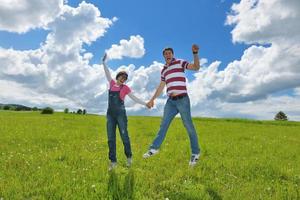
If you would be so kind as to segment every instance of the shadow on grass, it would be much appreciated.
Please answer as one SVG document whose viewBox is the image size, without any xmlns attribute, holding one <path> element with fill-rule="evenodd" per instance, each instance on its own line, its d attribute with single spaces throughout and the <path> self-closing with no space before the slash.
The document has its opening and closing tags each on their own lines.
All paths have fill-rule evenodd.
<svg viewBox="0 0 300 200">
<path fill-rule="evenodd" d="M 222 198 L 216 191 L 211 188 L 208 188 L 207 191 L 210 197 L 214 200 L 222 200 Z"/>
<path fill-rule="evenodd" d="M 123 187 L 121 185 L 122 179 L 121 175 L 117 175 L 117 174 L 113 169 L 110 173 L 109 171 L 108 188 L 108 193 L 109 199 L 116 200 L 130 200 L 134 199 L 134 186 L 135 182 L 134 178 L 134 174 L 132 170 L 129 170 L 127 174 L 126 174 L 124 178 Z"/>
<path fill-rule="evenodd" d="M 176 185 L 175 186 L 173 182 L 171 185 L 167 186 L 167 191 L 164 195 L 165 199 L 180 200 L 199 200 L 203 199 L 218 200 L 222 200 L 222 198 L 218 192 L 212 188 L 209 188 L 202 184 L 189 181 L 188 181 L 181 184 Z"/>
</svg>

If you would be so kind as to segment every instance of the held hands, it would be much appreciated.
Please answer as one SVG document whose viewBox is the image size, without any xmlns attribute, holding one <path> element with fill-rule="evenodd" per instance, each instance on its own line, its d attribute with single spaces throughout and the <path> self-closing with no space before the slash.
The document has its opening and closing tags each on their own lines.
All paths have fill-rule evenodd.
<svg viewBox="0 0 300 200">
<path fill-rule="evenodd" d="M 192 45 L 192 50 L 193 54 L 197 54 L 199 50 L 199 46 L 195 44 Z"/>
<path fill-rule="evenodd" d="M 147 108 L 151 109 L 154 105 L 154 101 L 152 100 L 151 100 L 146 104 Z"/>
</svg>

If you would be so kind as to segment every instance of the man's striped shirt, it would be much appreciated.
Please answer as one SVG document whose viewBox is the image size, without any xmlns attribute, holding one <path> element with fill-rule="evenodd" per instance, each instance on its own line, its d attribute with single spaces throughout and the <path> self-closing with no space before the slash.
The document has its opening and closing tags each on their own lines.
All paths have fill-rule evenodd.
<svg viewBox="0 0 300 200">
<path fill-rule="evenodd" d="M 188 68 L 187 67 L 189 63 L 187 61 L 173 58 L 170 64 L 169 65 L 165 65 L 161 72 L 161 81 L 167 82 L 166 83 L 168 96 L 172 95 L 172 96 L 176 95 L 187 94 L 186 81 L 184 70 Z"/>
</svg>

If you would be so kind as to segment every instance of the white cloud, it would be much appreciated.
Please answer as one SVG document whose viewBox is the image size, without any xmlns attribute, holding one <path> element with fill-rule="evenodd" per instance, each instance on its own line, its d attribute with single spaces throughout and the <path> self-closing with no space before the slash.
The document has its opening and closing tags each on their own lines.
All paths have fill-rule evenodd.
<svg viewBox="0 0 300 200">
<path fill-rule="evenodd" d="M 215 116 L 224 117 L 244 117 L 262 119 L 272 119 L 277 112 L 282 110 L 288 114 L 292 120 L 299 120 L 300 113 L 299 96 L 299 92 L 296 88 L 294 96 L 273 96 L 274 93 L 300 87 L 300 28 L 297 23 L 300 19 L 300 2 L 292 0 L 243 0 L 238 4 L 234 4 L 232 7 L 233 12 L 227 17 L 227 24 L 234 25 L 232 36 L 234 42 L 242 42 L 248 44 L 255 44 L 246 49 L 240 60 L 232 61 L 224 70 L 220 71 L 218 69 L 220 62 L 218 61 L 211 63 L 207 68 L 203 68 L 200 72 L 195 74 L 195 80 L 189 83 L 190 95 L 192 100 L 193 110 L 195 115 Z"/>
<path fill-rule="evenodd" d="M 58 109 L 62 109 L 66 107 L 79 108 L 83 107 L 81 105 L 69 99 L 60 97 L 55 95 L 56 94 L 44 93 L 35 91 L 19 83 L 17 83 L 13 81 L 8 81 L 0 80 L 0 87 L 1 93 L 0 98 L 0 102 L 7 102 L 17 104 L 22 104 L 26 103 L 25 105 L 37 106 L 41 107 L 45 107 L 49 105 L 55 105 L 57 110 Z"/>
<path fill-rule="evenodd" d="M 27 91 L 31 90 L 32 94 L 50 94 L 58 98 L 67 99 L 75 105 L 88 106 L 95 106 L 97 102 L 100 106 L 99 99 L 102 95 L 98 93 L 105 88 L 104 76 L 100 65 L 89 66 L 89 61 L 93 56 L 90 52 L 86 52 L 82 47 L 83 43 L 89 44 L 98 38 L 103 36 L 106 31 L 116 19 L 111 20 L 106 18 L 101 17 L 100 11 L 94 5 L 83 2 L 76 8 L 72 8 L 68 6 L 64 6 L 60 15 L 51 22 L 48 26 L 50 32 L 45 42 L 39 49 L 27 51 L 20 51 L 0 48 L 0 80 L 14 82 L 16 83 L 15 87 L 22 85 Z M 32 102 L 28 100 L 28 96 L 24 96 L 24 104 L 29 103 L 30 106 Z M 3 97 L 7 94 L 1 93 L 0 97 Z M 41 100 L 40 105 L 46 102 Z M 13 96 L 10 96 L 12 101 L 14 100 Z M 22 99 L 19 95 L 18 99 Z"/>
<path fill-rule="evenodd" d="M 246 49 L 240 60 L 232 61 L 224 70 L 220 71 L 218 69 L 220 62 L 218 61 L 211 63 L 207 68 L 203 68 L 200 72 L 195 74 L 195 80 L 189 83 L 190 94 L 193 106 L 194 114 L 199 115 L 214 116 L 249 117 L 261 119 L 272 119 L 277 111 L 282 110 L 288 112 L 293 120 L 299 120 L 300 113 L 299 98 L 299 90 L 295 89 L 295 96 L 281 96 L 273 97 L 274 93 L 300 87 L 300 28 L 297 23 L 300 19 L 300 2 L 296 0 L 242 0 L 241 2 L 232 6 L 233 12 L 227 17 L 227 24 L 234 25 L 232 36 L 234 42 L 242 42 L 248 44 L 255 44 Z M 266 44 L 270 45 L 262 46 Z"/>
<path fill-rule="evenodd" d="M 298 96 L 300 96 L 300 87 L 294 89 L 294 94 Z"/>
<path fill-rule="evenodd" d="M 129 41 L 125 40 L 124 39 L 120 40 L 120 45 L 113 44 L 111 48 L 106 51 L 108 56 L 108 59 L 121 59 L 124 57 L 140 58 L 141 57 L 145 54 L 144 43 L 144 39 L 139 35 L 135 35 L 137 36 L 130 36 L 130 40 Z"/>
<path fill-rule="evenodd" d="M 275 92 L 288 89 L 291 89 L 300 85 L 300 51 L 300 41 L 298 21 L 300 20 L 300 2 L 296 0 L 259 0 L 243 0 L 238 4 L 234 4 L 232 7 L 233 12 L 227 17 L 227 23 L 235 26 L 232 32 L 233 41 L 237 42 L 265 44 L 271 44 L 267 47 L 263 46 L 253 45 L 245 50 L 244 54 L 241 59 L 231 62 L 224 71 L 220 72 L 215 71 L 214 76 L 218 76 L 218 80 L 211 85 L 214 89 L 212 94 L 217 97 L 222 98 L 226 101 L 233 102 L 244 102 L 262 99 Z"/>
<path fill-rule="evenodd" d="M 44 28 L 49 22 L 53 21 L 60 12 L 63 6 L 63 0 L 53 0 L 49 1 L 45 0 L 5 0 L 1 1 L 0 8 L 0 30 L 3 30 L 13 32 L 23 33 L 28 31 L 31 29 L 40 28 Z"/>
<path fill-rule="evenodd" d="M 233 4 L 232 9 L 232 14 L 228 15 L 227 20 L 227 24 L 236 25 L 232 32 L 233 40 L 235 42 L 244 42 L 249 44 L 254 43 L 273 43 L 277 41 L 297 40 L 299 42 L 300 35 L 299 37 L 300 28 L 299 24 L 300 10 L 300 0 L 241 0 L 241 2 L 237 4 Z"/>
<path fill-rule="evenodd" d="M 192 107 L 192 113 L 194 116 L 211 117 L 239 118 L 258 119 L 269 120 L 273 120 L 277 112 L 282 111 L 287 114 L 289 119 L 295 121 L 300 121 L 300 96 L 293 97 L 289 96 L 282 96 L 276 97 L 270 96 L 265 99 L 240 103 L 230 103 L 226 102 L 216 99 L 208 99 Z M 190 101 L 194 101 L 192 97 Z"/>
<path fill-rule="evenodd" d="M 299 66 L 300 62 L 299 58 L 293 57 L 287 52 L 281 50 L 278 46 L 275 45 L 267 48 L 260 46 L 252 46 L 245 51 L 241 59 L 232 62 L 222 71 L 218 71 L 217 68 L 220 63 L 216 62 L 210 65 L 208 68 L 201 71 L 202 73 L 197 74 L 194 85 L 203 85 L 203 91 L 199 91 L 201 87 L 197 88 L 201 95 L 206 95 L 212 98 L 220 98 L 224 101 L 233 102 L 245 102 L 265 98 L 269 95 L 275 92 L 295 87 L 300 85 L 299 74 L 300 76 L 300 68 L 296 68 L 295 66 Z"/>
<path fill-rule="evenodd" d="M 90 112 L 97 112 L 104 113 L 107 105 L 107 85 L 101 65 L 90 65 L 90 60 L 94 55 L 82 48 L 83 44 L 90 44 L 97 39 L 104 36 L 105 32 L 117 19 L 115 16 L 112 20 L 102 17 L 100 11 L 94 5 L 82 2 L 76 9 L 69 6 L 65 5 L 61 9 L 60 15 L 53 19 L 47 26 L 49 33 L 46 40 L 39 49 L 26 51 L 20 51 L 12 49 L 6 49 L 0 48 L 0 79 L 5 86 L 6 90 L 3 89 L 0 95 L 0 100 L 6 102 L 18 102 L 27 105 L 41 106 L 48 104 L 54 107 L 59 107 L 63 104 L 66 106 L 76 106 L 88 108 Z M 124 56 L 133 57 L 141 56 L 144 54 L 143 39 L 141 36 L 132 36 L 129 41 L 121 40 L 121 46 L 125 46 L 127 52 L 123 52 Z M 134 70 L 134 65 L 130 67 Z M 152 71 L 150 67 L 147 71 Z"/>
<path fill-rule="evenodd" d="M 201 59 L 202 69 L 194 74 L 194 79 L 188 82 L 189 95 L 191 99 L 193 115 L 198 116 L 225 117 L 245 117 L 263 119 L 272 119 L 279 110 L 283 111 L 293 120 L 300 120 L 299 92 L 300 84 L 300 50 L 299 29 L 296 22 L 300 20 L 299 0 L 274 0 L 246 1 L 242 0 L 239 4 L 232 6 L 233 12 L 228 16 L 227 23 L 234 26 L 232 33 L 233 41 L 251 44 L 240 59 L 233 61 L 223 70 L 218 69 L 222 61 L 214 61 L 209 64 L 206 59 Z M 27 51 L 20 51 L 0 48 L 0 102 L 19 103 L 31 106 L 40 106 L 49 105 L 55 107 L 85 108 L 90 112 L 105 113 L 107 106 L 107 82 L 104 76 L 102 65 L 89 65 L 93 54 L 83 49 L 83 44 L 90 44 L 104 36 L 108 28 L 112 26 L 117 18 L 108 19 L 101 16 L 101 12 L 94 5 L 83 2 L 76 8 L 65 5 L 59 8 L 59 15 L 55 14 L 42 22 L 25 23 L 20 25 L 20 21 L 6 21 L 7 25 L 0 24 L 0 29 L 9 31 L 24 32 L 37 27 L 43 27 L 50 30 L 46 40 L 39 49 Z M 111 70 L 113 78 L 118 70 L 125 69 L 129 74 L 128 84 L 138 97 L 146 101 L 151 98 L 160 81 L 160 71 L 163 64 L 155 61 L 149 66 L 137 67 L 133 65 L 121 66 L 115 70 Z M 124 57 L 141 58 L 145 53 L 143 36 L 136 35 L 127 40 L 121 40 L 119 44 L 114 44 L 107 52 L 110 59 L 120 59 Z M 133 102 L 127 96 L 126 103 L 128 114 L 150 115 L 162 115 L 166 97 L 165 93 L 156 100 L 156 107 L 150 111 L 144 107 Z M 281 91 L 294 89 L 293 96 L 274 96 L 273 94 Z M 5 15 L 1 10 L 5 10 L 3 4 L 0 8 L 0 18 Z M 14 12 L 12 7 L 10 13 Z"/>
<path fill-rule="evenodd" d="M 115 20 L 109 20 L 111 19 L 101 17 L 101 14 L 97 7 L 91 4 L 87 3 L 83 1 L 77 8 L 75 8 L 65 5 L 62 10 L 62 14 L 58 17 L 51 23 L 48 26 L 52 32 L 48 35 L 46 43 L 52 47 L 53 49 L 55 46 L 57 51 L 61 50 L 68 51 L 75 47 L 79 44 L 80 45 L 83 43 L 90 44 L 98 38 L 104 36 L 106 29 L 110 27 Z"/>
</svg>

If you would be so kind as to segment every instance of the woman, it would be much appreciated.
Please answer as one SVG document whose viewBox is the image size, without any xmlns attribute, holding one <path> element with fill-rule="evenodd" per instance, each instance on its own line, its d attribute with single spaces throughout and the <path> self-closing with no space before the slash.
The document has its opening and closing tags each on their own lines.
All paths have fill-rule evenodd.
<svg viewBox="0 0 300 200">
<path fill-rule="evenodd" d="M 124 71 L 119 72 L 116 76 L 116 81 L 112 79 L 110 72 L 107 66 L 106 67 L 106 62 L 107 54 L 105 54 L 102 59 L 102 61 L 106 77 L 109 83 L 109 96 L 108 100 L 107 121 L 107 131 L 109 151 L 109 158 L 111 162 L 109 167 L 109 171 L 115 168 L 117 164 L 116 151 L 116 125 L 118 127 L 120 134 L 124 147 L 124 151 L 127 158 L 127 166 L 130 167 L 132 163 L 132 155 L 130 141 L 127 128 L 127 117 L 125 108 L 124 104 L 124 100 L 127 95 L 133 100 L 137 103 L 141 104 L 146 106 L 146 103 L 138 98 L 132 94 L 131 90 L 125 83 L 129 75 Z"/>
</svg>

